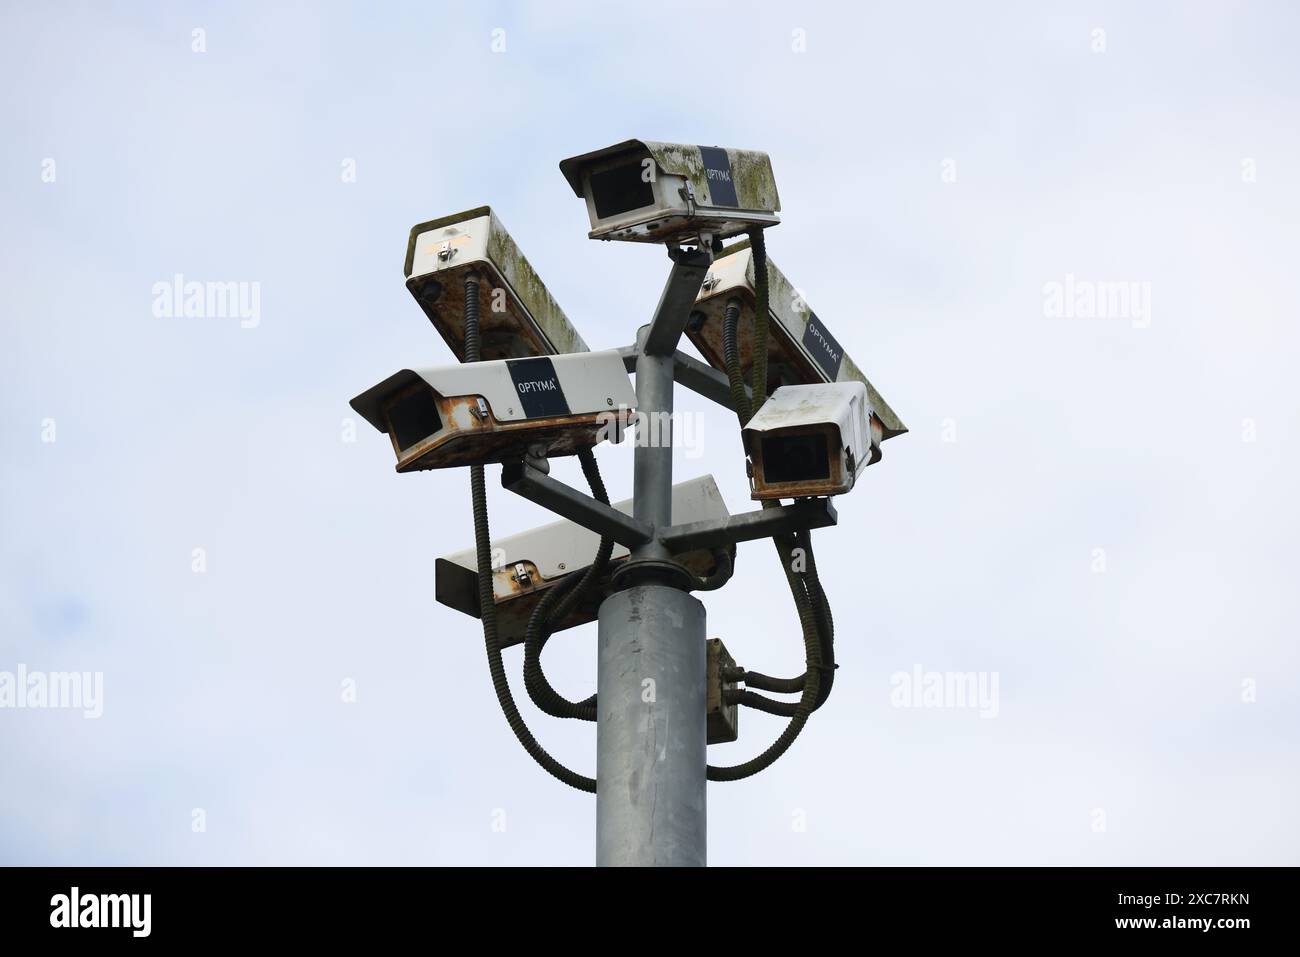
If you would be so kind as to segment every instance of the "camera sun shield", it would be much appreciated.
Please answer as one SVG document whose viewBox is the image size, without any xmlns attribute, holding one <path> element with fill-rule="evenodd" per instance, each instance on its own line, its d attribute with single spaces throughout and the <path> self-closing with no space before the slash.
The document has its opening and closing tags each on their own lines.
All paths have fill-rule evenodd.
<svg viewBox="0 0 1300 957">
<path fill-rule="evenodd" d="M 852 489 L 861 470 L 879 459 L 882 433 L 878 419 L 872 413 L 865 385 L 859 381 L 782 386 L 766 401 L 741 432 L 751 467 L 751 498 L 758 500 L 841 495 Z"/>
<path fill-rule="evenodd" d="M 352 408 L 391 439 L 400 472 L 520 460 L 529 454 L 556 456 L 575 454 L 608 438 L 618 441 L 628 411 L 635 406 L 635 396 L 620 354 L 613 350 L 471 363 L 431 369 L 402 370 L 351 400 Z"/>
<path fill-rule="evenodd" d="M 780 203 L 768 154 L 759 151 L 636 140 L 628 141 L 561 161 L 560 168 L 576 195 L 586 200 L 593 239 L 678 244 L 698 242 L 702 233 L 723 239 L 779 223 Z"/>
</svg>

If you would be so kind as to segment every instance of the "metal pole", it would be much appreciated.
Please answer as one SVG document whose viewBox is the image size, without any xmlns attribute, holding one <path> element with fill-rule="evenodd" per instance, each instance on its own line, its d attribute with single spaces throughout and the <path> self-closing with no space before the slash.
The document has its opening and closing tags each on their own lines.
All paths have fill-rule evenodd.
<svg viewBox="0 0 1300 957">
<path fill-rule="evenodd" d="M 672 424 L 675 347 L 712 258 L 703 250 L 676 254 L 672 271 L 636 361 L 636 388 L 639 419 L 634 454 L 634 519 L 654 531 L 649 540 L 633 548 L 629 560 L 616 576 L 617 591 L 599 609 L 597 723 L 597 865 L 703 866 L 706 862 L 706 650 L 703 606 L 686 591 L 690 580 L 657 536 L 672 525 Z"/>
<path fill-rule="evenodd" d="M 601 866 L 704 866 L 706 862 L 706 655 L 704 606 L 687 592 L 667 585 L 635 585 L 608 597 L 600 608 L 598 633 L 597 814 L 597 864 Z"/>
<path fill-rule="evenodd" d="M 658 530 L 671 525 L 672 479 L 673 358 L 643 354 L 638 359 L 636 369 L 636 391 L 639 417 L 634 455 L 634 518 Z M 634 550 L 632 556 L 634 560 L 667 561 L 669 551 L 653 537 Z"/>
</svg>

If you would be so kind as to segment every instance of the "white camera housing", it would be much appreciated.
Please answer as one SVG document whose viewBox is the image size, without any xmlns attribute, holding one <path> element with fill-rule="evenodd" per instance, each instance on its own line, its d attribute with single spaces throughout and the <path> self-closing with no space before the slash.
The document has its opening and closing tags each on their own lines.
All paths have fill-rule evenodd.
<svg viewBox="0 0 1300 957">
<path fill-rule="evenodd" d="M 907 432 L 906 427 L 798 291 L 769 258 L 767 262 L 769 318 L 767 393 L 787 385 L 857 381 L 863 384 L 884 440 Z M 692 320 L 686 325 L 686 335 L 713 368 L 726 372 L 723 349 L 723 327 L 727 303 L 733 299 L 740 300 L 741 313 L 737 328 L 737 349 L 742 376 L 750 380 L 753 360 L 753 321 L 757 304 L 755 268 L 749 241 L 742 241 L 727 248 L 712 265 L 698 295 Z"/>
<path fill-rule="evenodd" d="M 873 415 L 864 383 L 856 381 L 785 386 L 777 389 L 741 431 L 751 473 L 751 498 L 758 500 L 840 495 L 852 490 L 859 472 L 880 458 L 879 445 L 883 438 L 878 418 Z"/>
<path fill-rule="evenodd" d="M 702 232 L 722 239 L 779 223 L 780 203 L 768 155 L 757 151 L 635 140 L 629 141 L 561 161 L 560 168 L 577 196 L 586 199 L 592 229 L 588 238 L 659 243 L 697 243 Z"/>
<path fill-rule="evenodd" d="M 582 574 L 591 564 L 599 544 L 599 534 L 565 519 L 521 533 L 493 540 L 493 585 L 499 636 L 505 647 L 522 641 L 529 618 L 545 592 L 569 575 Z M 479 617 L 476 552 L 472 548 L 437 559 L 435 567 L 435 589 L 438 602 L 473 617 Z M 672 516 L 674 523 L 724 521 L 731 516 L 713 477 L 708 475 L 673 485 Z M 608 578 L 587 591 L 563 620 L 554 624 L 557 631 L 595 620 Z M 705 578 L 717 571 L 715 554 L 708 548 L 673 554 L 672 558 L 696 576 Z M 629 558 L 628 548 L 616 544 L 611 554 L 610 573 Z M 632 499 L 613 504 L 617 510 L 632 515 Z"/>
<path fill-rule="evenodd" d="M 464 362 L 464 277 L 472 270 L 480 275 L 479 310 L 481 359 L 489 360 L 587 351 L 587 346 L 490 207 L 485 206 L 413 226 L 409 236 L 404 268 L 407 287 L 458 359 Z"/>
<path fill-rule="evenodd" d="M 432 369 L 404 369 L 352 399 L 351 407 L 381 432 L 389 433 L 397 458 L 397 472 L 514 461 L 534 452 L 545 456 L 570 455 L 608 438 L 618 442 L 627 410 L 635 406 L 635 394 L 618 351 L 606 351 L 479 362 Z"/>
</svg>

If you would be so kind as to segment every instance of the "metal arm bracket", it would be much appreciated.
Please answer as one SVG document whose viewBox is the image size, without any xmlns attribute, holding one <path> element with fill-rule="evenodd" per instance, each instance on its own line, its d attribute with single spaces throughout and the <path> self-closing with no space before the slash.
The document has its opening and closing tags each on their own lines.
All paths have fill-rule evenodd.
<svg viewBox="0 0 1300 957">
<path fill-rule="evenodd" d="M 709 251 L 681 251 L 675 256 L 672 270 L 641 348 L 644 355 L 668 357 L 673 355 L 713 258 Z"/>
<path fill-rule="evenodd" d="M 732 516 L 725 520 L 698 522 L 671 526 L 662 530 L 658 537 L 672 552 L 731 545 L 741 542 L 773 537 L 799 530 L 834 526 L 837 522 L 837 513 L 829 498 L 809 498 L 776 508 L 767 508 Z"/>
<path fill-rule="evenodd" d="M 675 350 L 673 357 L 673 375 L 676 383 L 728 409 L 732 408 L 729 379 L 725 374 L 702 361 L 680 350 Z M 624 362 L 626 371 L 630 373 L 635 371 L 637 359 L 641 354 L 641 345 L 649 331 L 649 325 L 644 325 L 638 332 L 637 344 L 621 347 L 618 351 Z M 747 384 L 745 388 L 746 397 L 752 399 L 752 391 Z"/>
<path fill-rule="evenodd" d="M 505 463 L 502 473 L 503 487 L 573 522 L 631 549 L 643 544 L 652 538 L 652 530 L 648 525 L 553 478 L 527 462 Z"/>
</svg>

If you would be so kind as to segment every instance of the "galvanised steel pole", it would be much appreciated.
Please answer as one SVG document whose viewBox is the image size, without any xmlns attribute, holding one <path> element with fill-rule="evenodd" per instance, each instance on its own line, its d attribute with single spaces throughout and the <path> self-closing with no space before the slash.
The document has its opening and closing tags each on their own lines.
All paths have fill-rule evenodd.
<svg viewBox="0 0 1300 957">
<path fill-rule="evenodd" d="M 704 607 L 688 593 L 689 577 L 670 557 L 658 534 L 672 523 L 672 423 L 675 349 L 712 256 L 704 251 L 679 254 L 635 365 L 639 421 L 634 454 L 634 517 L 654 527 L 656 534 L 634 551 L 615 579 L 617 590 L 600 606 L 598 633 L 597 801 L 597 864 L 601 866 L 702 866 L 706 864 L 706 655 Z"/>
<path fill-rule="evenodd" d="M 600 607 L 598 634 L 597 811 L 597 864 L 601 866 L 704 866 L 706 862 L 706 667 L 705 612 L 702 604 L 683 589 L 665 585 L 640 584 L 612 594 Z"/>
</svg>

